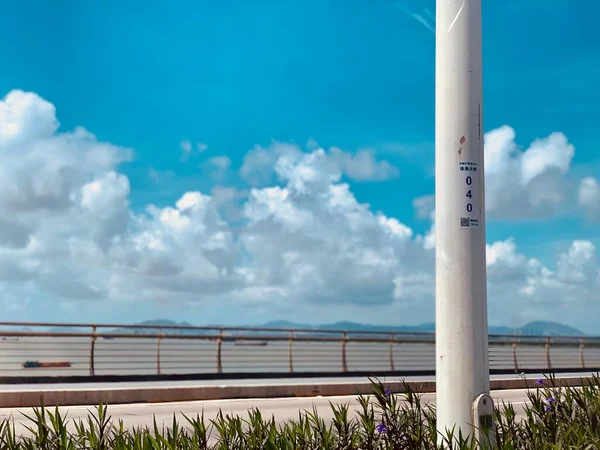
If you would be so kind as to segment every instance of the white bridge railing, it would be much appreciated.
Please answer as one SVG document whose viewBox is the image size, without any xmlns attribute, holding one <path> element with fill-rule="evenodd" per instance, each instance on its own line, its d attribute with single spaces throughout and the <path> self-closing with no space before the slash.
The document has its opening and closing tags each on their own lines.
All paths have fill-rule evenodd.
<svg viewBox="0 0 600 450">
<path fill-rule="evenodd" d="M 433 333 L 400 333 L 396 332 L 290 329 L 236 327 L 228 328 L 134 325 L 25 323 L 0 322 L 0 378 L 41 377 L 180 375 L 258 374 L 263 373 L 288 375 L 303 373 L 388 373 L 405 374 L 430 373 L 435 370 L 435 337 Z M 600 338 L 491 335 L 489 339 L 490 372 L 593 370 L 600 368 Z"/>
</svg>

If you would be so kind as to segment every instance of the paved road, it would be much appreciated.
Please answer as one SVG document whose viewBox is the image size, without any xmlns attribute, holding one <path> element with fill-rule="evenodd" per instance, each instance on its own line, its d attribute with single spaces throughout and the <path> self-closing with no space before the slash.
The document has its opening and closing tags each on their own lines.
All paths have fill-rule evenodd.
<svg viewBox="0 0 600 450">
<path fill-rule="evenodd" d="M 228 400 L 151 404 L 137 404 L 109 406 L 109 415 L 115 420 L 122 419 L 126 428 L 153 426 L 154 417 L 160 427 L 170 425 L 174 414 L 180 420 L 181 425 L 185 424 L 184 414 L 191 418 L 204 411 L 205 420 L 214 419 L 220 410 L 225 414 L 238 415 L 244 417 L 250 408 L 259 408 L 265 417 L 274 416 L 278 424 L 293 419 L 297 419 L 299 411 L 316 409 L 323 419 L 330 421 L 333 417 L 329 402 L 336 404 L 350 404 L 351 416 L 355 416 L 358 408 L 358 402 L 355 396 L 338 397 L 297 398 L 275 399 Z M 506 390 L 491 392 L 496 402 L 506 401 L 513 404 L 518 414 L 522 415 L 523 409 L 527 402 L 526 390 Z M 29 408 L 17 409 L 0 409 L 0 420 L 14 418 L 17 435 L 28 435 L 27 420 L 23 417 L 23 413 L 30 415 L 33 411 Z M 67 414 L 70 420 L 84 419 L 93 408 L 82 406 L 60 408 L 62 415 Z M 423 399 L 424 403 L 435 404 L 435 394 L 424 394 Z M 72 422 L 69 427 L 74 430 Z"/>
<path fill-rule="evenodd" d="M 356 383 L 369 382 L 368 377 L 328 377 L 326 378 L 304 378 L 250 379 L 212 380 L 161 381 L 137 382 L 88 383 L 56 384 L 0 384 L 0 391 L 48 390 L 83 389 L 106 389 L 140 387 L 174 387 L 197 386 L 238 386 L 261 385 L 319 385 L 331 383 Z M 387 377 L 381 381 L 395 381 L 399 380 L 414 381 L 435 381 L 435 376 L 412 376 L 408 377 Z M 576 373 L 569 373 L 557 374 L 556 378 L 574 378 L 589 377 L 594 374 L 590 372 L 580 372 Z M 490 375 L 491 380 L 497 379 L 501 380 L 517 378 L 521 376 L 516 375 Z M 544 378 L 543 374 L 526 374 L 527 379 Z"/>
</svg>

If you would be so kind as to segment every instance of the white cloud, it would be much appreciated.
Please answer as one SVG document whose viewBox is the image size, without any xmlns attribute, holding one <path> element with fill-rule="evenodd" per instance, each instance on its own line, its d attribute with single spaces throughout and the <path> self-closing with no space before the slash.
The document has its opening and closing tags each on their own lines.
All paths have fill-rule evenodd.
<svg viewBox="0 0 600 450">
<path fill-rule="evenodd" d="M 225 220 L 232 224 L 232 227 L 241 220 L 243 220 L 243 209 L 245 202 L 248 197 L 249 193 L 247 190 L 239 190 L 231 186 L 215 185 L 211 190 L 211 196 L 216 205 L 218 210 Z"/>
<path fill-rule="evenodd" d="M 232 160 L 228 157 L 223 155 L 221 156 L 215 156 L 208 159 L 202 162 L 199 167 L 202 169 L 206 176 L 219 183 L 224 183 L 233 173 L 231 170 Z"/>
<path fill-rule="evenodd" d="M 182 153 L 180 158 L 181 162 L 185 162 L 189 160 L 192 156 L 194 147 L 192 143 L 189 139 L 185 139 L 180 142 L 180 149 Z M 201 142 L 196 144 L 196 148 L 199 153 L 205 152 L 208 148 L 207 144 Z"/>
<path fill-rule="evenodd" d="M 596 249 L 593 243 L 587 241 L 575 240 L 571 245 L 566 253 L 561 254 L 557 263 L 557 278 L 565 283 L 580 284 L 596 283 L 598 279 L 598 269 L 595 260 L 595 255 Z"/>
<path fill-rule="evenodd" d="M 543 139 L 536 140 L 524 151 L 519 150 L 515 141 L 515 131 L 506 125 L 485 134 L 486 206 L 489 218 L 537 218 L 553 216 L 559 212 L 570 192 L 570 187 L 565 178 L 574 154 L 574 148 L 562 133 L 553 133 Z"/>
<path fill-rule="evenodd" d="M 113 237 L 121 236 L 127 229 L 129 218 L 129 200 L 130 187 L 128 178 L 111 170 L 101 177 L 82 186 L 78 192 L 73 196 L 81 208 L 80 217 L 89 216 L 89 220 L 95 220 L 95 238 L 102 249 L 107 249 Z"/>
<path fill-rule="evenodd" d="M 257 145 L 244 156 L 243 163 L 240 172 L 241 176 L 252 185 L 264 185 L 273 181 L 274 169 L 275 164 L 280 156 L 286 156 L 292 158 L 297 158 L 301 155 L 301 150 L 297 145 L 282 143 L 274 141 L 268 149 Z"/>
<path fill-rule="evenodd" d="M 573 241 L 567 249 L 558 255 L 554 271 L 540 261 L 518 253 L 516 246 L 512 239 L 487 245 L 488 285 L 488 297 L 490 301 L 490 317 L 496 317 L 495 323 L 508 323 L 507 316 L 509 311 L 513 313 L 520 311 L 520 316 L 532 319 L 546 319 L 578 324 L 588 327 L 593 326 L 593 322 L 587 319 L 588 314 L 594 316 L 600 312 L 600 306 L 596 293 L 599 287 L 599 268 L 594 244 L 588 241 Z"/>
<path fill-rule="evenodd" d="M 537 261 L 533 260 L 529 260 L 523 255 L 517 253 L 517 246 L 513 239 L 506 239 L 508 240 L 495 242 L 491 244 L 486 245 L 486 259 L 488 275 L 491 283 L 498 283 L 501 285 L 508 281 L 514 281 L 523 282 L 526 278 L 528 268 L 537 266 Z"/>
<path fill-rule="evenodd" d="M 192 144 L 190 140 L 184 139 L 186 140 L 182 140 L 180 144 L 181 151 L 185 153 L 190 153 L 192 150 Z"/>
<path fill-rule="evenodd" d="M 556 265 L 556 269 L 552 270 L 540 264 L 535 272 L 528 275 L 526 285 L 521 290 L 525 297 L 530 297 L 531 301 L 546 307 L 560 306 L 574 314 L 587 310 L 587 314 L 597 315 L 599 306 L 597 296 L 597 292 L 600 285 L 599 269 L 595 245 L 588 241 L 573 241 L 567 250 L 559 255 Z"/>
<path fill-rule="evenodd" d="M 490 220 L 500 219 L 509 220 L 538 219 L 548 219 L 561 215 L 574 214 L 573 206 L 576 202 L 577 192 L 568 174 L 575 151 L 574 146 L 570 144 L 564 134 L 555 132 L 542 139 L 535 140 L 525 150 L 521 150 L 515 141 L 515 132 L 510 126 L 503 126 L 485 134 L 484 143 L 486 206 L 486 218 Z M 580 187 L 579 204 L 591 208 L 589 180 L 587 185 Z M 431 195 L 415 200 L 414 205 L 420 218 L 425 212 L 424 208 L 431 203 Z"/>
<path fill-rule="evenodd" d="M 585 212 L 588 217 L 593 220 L 600 220 L 600 183 L 594 177 L 587 177 L 580 181 L 578 196 L 578 204 Z"/>
<path fill-rule="evenodd" d="M 398 177 L 399 173 L 398 169 L 386 161 L 378 161 L 372 149 L 363 149 L 353 154 L 333 146 L 328 152 L 318 146 L 316 141 L 310 140 L 308 144 L 311 152 L 321 150 L 325 156 L 321 161 L 326 166 L 325 170 L 331 173 L 338 173 L 345 176 L 354 181 L 380 181 Z M 242 167 L 240 171 L 241 176 L 252 185 L 257 186 L 265 185 L 274 182 L 274 176 L 277 172 L 275 165 L 283 156 L 287 164 L 295 164 L 306 155 L 299 146 L 292 144 L 275 141 L 268 148 L 256 146 L 245 155 Z"/>
<path fill-rule="evenodd" d="M 20 90 L 14 90 L 9 92 L 0 105 L 0 142 L 4 148 L 31 142 L 51 136 L 59 128 L 59 123 L 55 117 L 55 106 L 32 93 L 24 92 Z"/>
<path fill-rule="evenodd" d="M 330 148 L 330 157 L 348 178 L 355 181 L 378 181 L 396 178 L 400 175 L 398 169 L 386 161 L 377 161 L 373 150 L 369 149 L 360 150 L 355 154 L 350 154 L 336 147 Z"/>
<path fill-rule="evenodd" d="M 218 185 L 213 187 L 211 191 L 211 195 L 213 199 L 217 204 L 221 204 L 240 199 L 247 197 L 248 193 L 247 191 L 241 191 L 235 188 L 228 186 L 224 186 Z"/>
<path fill-rule="evenodd" d="M 413 200 L 413 206 L 416 210 L 417 216 L 420 219 L 430 218 L 435 209 L 435 195 L 428 195 L 426 196 L 420 197 Z"/>
<path fill-rule="evenodd" d="M 316 146 L 308 153 L 291 144 L 276 143 L 268 149 L 258 147 L 247 154 L 241 174 L 277 179 L 279 183 L 243 191 L 226 186 L 215 186 L 209 195 L 198 191 L 184 192 L 172 206 L 149 206 L 141 213 L 134 213 L 129 206 L 130 184 L 118 165 L 131 159 L 131 150 L 101 142 L 82 128 L 59 133 L 54 107 L 34 94 L 12 93 L 0 102 L 0 153 L 3 157 L 0 204 L 7 213 L 0 222 L 0 289 L 3 299 L 33 299 L 26 305 L 15 303 L 14 308 L 37 308 L 42 303 L 86 311 L 73 305 L 136 302 L 144 312 L 159 304 L 202 305 L 203 311 L 222 311 L 220 321 L 234 311 L 245 318 L 254 317 L 262 310 L 300 320 L 323 321 L 334 311 L 338 320 L 388 321 L 391 316 L 404 323 L 433 320 L 435 225 L 423 236 L 396 219 L 374 211 L 356 199 L 343 177 L 365 180 L 391 177 L 390 166 L 377 162 L 371 151 L 350 155 L 334 148 L 328 152 Z M 598 289 L 598 262 L 594 243 L 579 239 L 561 252 L 552 266 L 519 253 L 513 239 L 488 244 L 488 269 L 490 308 L 494 323 L 506 323 L 520 310 L 557 317 L 566 308 L 574 313 L 588 307 L 588 318 L 600 310 L 595 294 Z M 518 168 L 526 205 L 535 206 L 528 191 L 536 180 L 552 172 L 559 180 L 570 162 L 568 143 L 558 135 L 531 145 L 531 153 L 512 154 L 510 132 L 491 135 L 491 172 L 507 175 L 503 166 Z M 593 183 L 585 180 L 580 190 L 580 201 L 584 207 L 594 198 Z M 414 203 L 433 219 L 431 199 Z M 228 160 L 210 160 L 220 167 L 229 166 Z"/>
<path fill-rule="evenodd" d="M 150 301 L 171 296 L 181 300 L 200 302 L 212 296 L 232 290 L 242 281 L 241 273 L 235 266 L 236 251 L 233 235 L 227 224 L 222 219 L 212 198 L 199 192 L 186 192 L 176 203 L 174 207 L 157 208 L 152 206 L 148 207 L 147 214 L 136 217 L 136 222 L 125 239 L 113 247 L 105 262 L 111 264 L 110 297 L 126 300 L 145 300 Z"/>
<path fill-rule="evenodd" d="M 208 160 L 209 164 L 210 164 L 215 167 L 223 170 L 228 169 L 231 165 L 232 162 L 230 158 L 226 156 L 217 156 L 213 157 Z"/>
<path fill-rule="evenodd" d="M 242 242 L 254 259 L 254 279 L 264 287 L 280 286 L 279 296 L 292 299 L 329 304 L 389 305 L 399 301 L 406 307 L 411 304 L 426 302 L 428 297 L 414 297 L 411 291 L 402 291 L 401 298 L 395 298 L 402 280 L 418 281 L 420 275 L 426 275 L 431 258 L 413 238 L 411 229 L 394 219 L 372 213 L 366 205 L 358 203 L 347 184 L 339 183 L 340 174 L 328 171 L 327 155 L 320 149 L 298 159 L 282 156 L 276 164 L 277 175 L 285 182 L 285 187 L 272 187 L 252 190 L 245 208 L 248 225 L 242 236 Z"/>
</svg>

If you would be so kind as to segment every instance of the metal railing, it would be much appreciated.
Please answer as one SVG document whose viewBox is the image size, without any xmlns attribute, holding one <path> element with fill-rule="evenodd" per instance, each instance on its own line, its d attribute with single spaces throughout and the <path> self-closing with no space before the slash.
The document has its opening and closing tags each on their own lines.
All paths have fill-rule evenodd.
<svg viewBox="0 0 600 450">
<path fill-rule="evenodd" d="M 8 377 L 134 375 L 220 374 L 276 373 L 281 375 L 313 372 L 337 374 L 386 372 L 407 374 L 430 372 L 435 369 L 435 334 L 422 332 L 408 333 L 384 331 L 317 330 L 307 329 L 232 327 L 212 327 L 102 324 L 78 323 L 28 323 L 0 322 L 0 377 Z M 600 338 L 490 335 L 489 340 L 491 371 L 502 372 L 527 371 L 596 370 L 600 365 Z"/>
</svg>

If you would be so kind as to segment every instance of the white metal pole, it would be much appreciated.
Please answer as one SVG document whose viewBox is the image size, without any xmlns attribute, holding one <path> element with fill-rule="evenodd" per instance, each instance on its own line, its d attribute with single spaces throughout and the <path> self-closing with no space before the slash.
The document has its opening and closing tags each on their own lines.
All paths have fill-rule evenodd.
<svg viewBox="0 0 600 450">
<path fill-rule="evenodd" d="M 472 435 L 474 428 L 493 427 L 493 419 L 489 413 L 493 411 L 489 380 L 486 274 L 483 145 L 482 35 L 481 0 L 437 0 L 436 17 L 436 126 L 435 131 L 436 171 L 436 392 L 437 425 L 439 434 L 445 435 L 447 430 L 461 431 L 465 435 Z"/>
</svg>

